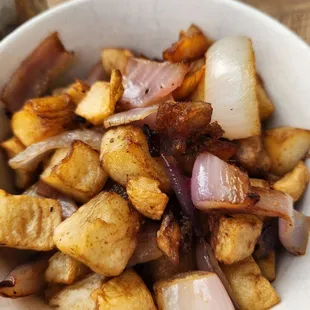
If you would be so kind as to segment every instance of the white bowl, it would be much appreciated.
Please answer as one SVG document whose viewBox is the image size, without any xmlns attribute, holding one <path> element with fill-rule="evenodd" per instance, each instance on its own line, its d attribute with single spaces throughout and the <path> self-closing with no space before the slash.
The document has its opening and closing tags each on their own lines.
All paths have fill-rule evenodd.
<svg viewBox="0 0 310 310">
<path fill-rule="evenodd" d="M 271 126 L 288 125 L 310 129 L 310 88 L 309 84 L 310 66 L 310 48 L 290 31 L 269 17 L 247 6 L 231 0 L 76 0 L 55 8 L 31 20 L 1 42 L 0 47 L 0 89 L 25 57 L 35 48 L 37 44 L 51 32 L 57 30 L 66 47 L 76 52 L 78 60 L 74 70 L 70 73 L 71 77 L 81 76 L 90 66 L 99 61 L 101 47 L 126 47 L 152 57 L 161 55 L 162 50 L 176 40 L 179 31 L 188 27 L 191 23 L 195 23 L 204 30 L 206 34 L 215 39 L 230 35 L 246 35 L 253 40 L 256 56 L 258 70 L 265 82 L 269 93 L 276 105 L 276 112 Z M 309 309 L 310 273 L 309 263 L 310 249 L 305 257 L 294 257 L 287 253 L 283 253 L 278 264 L 277 279 L 274 284 L 281 297 L 282 302 L 273 309 Z M 35 296 L 16 300 L 0 298 L 0 309 L 46 309 Z M 300 205 L 302 211 L 309 215 L 310 211 L 310 191 L 308 191 Z M 13 260 L 4 262 L 0 259 L 0 276 L 5 275 L 14 264 Z M 4 178 L 5 172 L 1 167 L 2 186 L 8 186 L 9 182 Z M 1 131 L 5 130 L 5 121 L 0 119 Z"/>
</svg>

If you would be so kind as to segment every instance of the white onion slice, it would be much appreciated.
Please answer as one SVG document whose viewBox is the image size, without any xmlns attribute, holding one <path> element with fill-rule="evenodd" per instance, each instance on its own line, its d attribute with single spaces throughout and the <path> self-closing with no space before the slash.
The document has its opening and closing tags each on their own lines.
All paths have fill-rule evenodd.
<svg viewBox="0 0 310 310">
<path fill-rule="evenodd" d="M 213 273 L 197 271 L 178 275 L 175 277 L 155 283 L 154 288 L 157 302 L 159 309 L 166 310 L 186 310 L 190 309 L 201 310 L 233 310 L 234 307 L 223 285 L 217 275 Z"/>
<path fill-rule="evenodd" d="M 115 126 L 127 124 L 135 121 L 139 121 L 144 119 L 150 115 L 156 113 L 158 109 L 158 105 L 154 105 L 149 107 L 132 109 L 127 111 L 114 114 L 110 116 L 104 120 L 104 127 L 107 128 Z"/>
<path fill-rule="evenodd" d="M 256 79 L 255 58 L 251 40 L 248 38 L 240 36 L 228 37 L 218 41 L 211 46 L 206 54 L 205 89 L 205 101 L 212 104 L 213 110 L 212 121 L 217 121 L 225 132 L 224 137 L 231 139 L 241 139 L 260 134 L 260 123 L 258 106 L 258 102 L 256 96 Z"/>
<path fill-rule="evenodd" d="M 42 155 L 49 151 L 54 149 L 68 147 L 75 140 L 79 140 L 89 145 L 96 150 L 100 150 L 100 146 L 102 137 L 102 134 L 91 130 L 76 130 L 72 131 L 65 132 L 57 136 L 52 137 L 40 142 L 33 144 L 28 147 L 22 152 L 8 161 L 11 168 L 16 169 L 23 169 L 29 171 L 33 171 L 42 158 Z"/>
</svg>

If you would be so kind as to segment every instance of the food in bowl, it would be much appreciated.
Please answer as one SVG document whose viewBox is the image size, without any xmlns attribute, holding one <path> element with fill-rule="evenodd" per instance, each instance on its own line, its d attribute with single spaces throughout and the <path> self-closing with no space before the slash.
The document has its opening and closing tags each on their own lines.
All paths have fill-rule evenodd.
<svg viewBox="0 0 310 310">
<path fill-rule="evenodd" d="M 304 129 L 285 127 L 262 130 L 275 109 L 264 88 L 263 82 L 256 72 L 254 51 L 250 39 L 245 37 L 228 37 L 215 42 L 206 37 L 197 26 L 192 25 L 187 31 L 181 31 L 178 41 L 163 52 L 164 61 L 152 60 L 125 49 L 103 49 L 101 62 L 91 69 L 86 78 L 58 88 L 52 86 L 72 61 L 74 55 L 66 50 L 55 33 L 46 38 L 21 65 L 4 88 L 1 98 L 11 116 L 13 136 L 1 144 L 8 157 L 10 167 L 14 169 L 17 194 L 11 194 L 1 190 L 0 197 L 2 208 L 0 238 L 1 245 L 30 251 L 29 260 L 16 268 L 0 284 L 0 293 L 6 297 L 15 298 L 44 292 L 47 303 L 61 309 L 73 308 L 77 305 L 84 309 L 235 309 L 268 309 L 281 301 L 271 283 L 276 277 L 276 257 L 281 246 L 296 256 L 305 254 L 308 241 L 309 218 L 293 208 L 293 203 L 301 199 L 309 180 L 309 172 L 304 162 L 310 147 L 310 132 Z"/>
</svg>

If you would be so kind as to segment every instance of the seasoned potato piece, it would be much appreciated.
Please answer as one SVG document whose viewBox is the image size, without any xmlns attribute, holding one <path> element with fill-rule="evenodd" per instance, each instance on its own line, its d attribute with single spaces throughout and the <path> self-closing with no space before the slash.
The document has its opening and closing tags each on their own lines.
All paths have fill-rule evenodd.
<svg viewBox="0 0 310 310">
<path fill-rule="evenodd" d="M 13 137 L 1 143 L 1 147 L 5 150 L 9 159 L 15 156 L 19 153 L 23 151 L 25 148 L 23 144 L 15 137 L 13 135 Z M 30 186 L 34 178 L 34 174 L 31 172 L 20 169 L 16 169 L 15 171 L 14 169 L 15 175 L 15 184 L 18 189 L 24 189 Z"/>
<path fill-rule="evenodd" d="M 310 146 L 310 131 L 304 129 L 300 129 L 291 127 L 278 127 L 280 128 L 275 128 L 265 131 L 264 144 L 266 150 L 271 160 L 271 172 L 277 175 L 282 176 L 293 169 L 298 163 L 306 155 L 309 150 Z"/>
<path fill-rule="evenodd" d="M 150 155 L 146 138 L 141 129 L 133 126 L 124 126 L 111 129 L 105 133 L 102 140 L 100 156 L 102 167 L 112 179 L 124 186 L 125 186 L 130 178 L 138 176 L 142 176 L 157 180 L 160 182 L 160 189 L 165 192 L 169 192 L 171 188 L 170 182 L 160 158 L 154 158 Z"/>
<path fill-rule="evenodd" d="M 275 262 L 275 252 L 273 251 L 266 257 L 258 259 L 256 261 L 264 277 L 266 277 L 270 282 L 274 281 L 276 277 Z"/>
<path fill-rule="evenodd" d="M 50 258 L 48 267 L 45 273 L 45 278 L 47 282 L 60 283 L 67 284 L 71 284 L 80 278 L 81 278 L 90 272 L 89 268 L 80 262 L 73 258 L 61 252 L 58 252 Z"/>
<path fill-rule="evenodd" d="M 309 171 L 307 167 L 303 161 L 299 161 L 299 162 L 295 168 L 291 171 L 286 174 L 279 180 L 273 184 L 273 188 L 280 191 L 284 192 L 288 194 L 293 198 L 294 202 L 298 200 L 302 195 L 304 192 L 309 181 Z"/>
<path fill-rule="evenodd" d="M 33 197 L 21 195 L 11 195 L 0 189 L 0 242 L 1 246 L 11 247 L 23 249 L 30 249 L 40 251 L 48 251 L 54 248 L 54 244 L 52 236 L 54 229 L 61 223 L 61 207 L 58 201 L 52 199 Z"/>
<path fill-rule="evenodd" d="M 103 124 L 104 119 L 113 114 L 115 107 L 116 103 L 123 94 L 122 77 L 120 71 L 113 70 L 111 76 L 110 83 L 99 81 L 95 82 L 85 97 L 78 105 L 75 113 L 85 118 L 94 125 L 98 125 Z"/>
<path fill-rule="evenodd" d="M 84 205 L 70 217 L 60 224 L 54 231 L 54 241 L 59 250 L 73 257 L 87 265 L 94 271 L 106 276 L 115 276 L 120 274 L 126 266 L 137 244 L 137 234 L 139 227 L 139 214 L 135 211 L 131 211 L 126 200 L 117 194 L 109 192 L 102 192 Z"/>
<path fill-rule="evenodd" d="M 280 300 L 275 290 L 267 279 L 263 277 L 259 268 L 252 257 L 250 257 L 240 262 L 232 265 L 221 265 L 223 271 L 227 279 L 231 286 L 241 310 L 259 310 L 268 309 L 280 302 Z"/>
<path fill-rule="evenodd" d="M 204 72 L 200 79 L 198 84 L 194 92 L 190 95 L 189 100 L 194 101 L 204 101 L 205 99 L 205 74 Z"/>
<path fill-rule="evenodd" d="M 211 235 L 211 245 L 217 260 L 226 264 L 233 264 L 246 258 L 252 255 L 256 243 L 258 238 L 261 233 L 263 224 L 258 218 L 252 215 L 231 215 L 227 216 L 214 216 L 209 220 Z"/>
<path fill-rule="evenodd" d="M 100 192 L 106 182 L 108 177 L 100 165 L 99 154 L 88 145 L 80 141 L 74 141 L 71 146 L 72 147 L 59 149 L 55 152 L 48 165 L 41 175 L 41 180 L 65 194 L 72 197 L 79 202 L 85 202 Z"/>
<path fill-rule="evenodd" d="M 175 264 L 179 264 L 179 249 L 181 241 L 181 233 L 180 228 L 178 223 L 171 212 L 170 212 L 165 215 L 163 219 L 159 230 L 157 233 L 157 243 L 160 250 Z"/>
<path fill-rule="evenodd" d="M 159 188 L 160 182 L 143 176 L 137 176 L 139 177 L 134 177 L 129 180 L 126 187 L 127 193 L 130 201 L 133 205 L 140 213 L 149 218 L 156 220 L 160 219 L 165 209 L 169 199 L 168 196 L 161 192 Z"/>
<path fill-rule="evenodd" d="M 92 294 L 93 299 L 97 302 L 98 308 L 100 310 L 127 310 L 155 310 L 157 309 L 155 305 L 151 294 L 146 286 L 143 281 L 137 273 L 131 269 L 128 269 L 121 274 L 117 277 L 115 277 L 102 285 L 100 289 L 95 290 Z"/>
<path fill-rule="evenodd" d="M 78 105 L 85 96 L 88 90 L 89 90 L 89 86 L 87 84 L 80 80 L 77 80 L 76 82 L 70 85 L 69 86 L 65 91 L 65 93 L 69 95 L 71 98 L 72 102 L 76 105 Z"/>
<path fill-rule="evenodd" d="M 261 188 L 270 189 L 270 185 L 269 184 L 266 180 L 260 179 L 250 178 L 250 183 L 252 187 L 257 187 Z"/>
<path fill-rule="evenodd" d="M 74 115 L 74 106 L 69 95 L 64 94 L 58 96 L 33 99 L 27 101 L 22 109 L 14 114 L 12 118 L 11 124 L 14 135 L 25 145 L 28 146 L 32 144 L 43 140 L 47 138 L 62 133 L 70 125 Z"/>
<path fill-rule="evenodd" d="M 102 65 L 104 69 L 105 72 L 109 75 L 111 75 L 112 71 L 115 70 L 119 70 L 123 74 L 125 73 L 125 69 L 129 57 L 133 57 L 133 55 L 131 51 L 127 49 L 103 49 L 101 56 L 102 61 Z"/>
<path fill-rule="evenodd" d="M 106 278 L 103 276 L 96 274 L 91 274 L 84 279 L 79 281 L 72 285 L 67 286 L 54 296 L 52 298 L 49 303 L 52 306 L 56 307 L 60 310 L 97 310 L 96 304 L 91 297 L 92 292 L 100 287 L 105 282 Z"/>
<path fill-rule="evenodd" d="M 263 121 L 267 119 L 271 116 L 275 109 L 273 104 L 267 94 L 263 86 L 260 81 L 257 84 L 256 89 L 256 93 L 257 95 L 259 112 L 260 120 Z"/>
</svg>

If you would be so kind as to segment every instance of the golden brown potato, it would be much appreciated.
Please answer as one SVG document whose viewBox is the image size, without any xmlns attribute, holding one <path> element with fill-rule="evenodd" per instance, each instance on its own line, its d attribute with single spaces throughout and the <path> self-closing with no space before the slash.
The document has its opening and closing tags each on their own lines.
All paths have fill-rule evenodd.
<svg viewBox="0 0 310 310">
<path fill-rule="evenodd" d="M 271 172 L 277 175 L 282 176 L 293 169 L 297 165 L 299 161 L 303 159 L 309 150 L 310 146 L 310 131 L 304 129 L 300 129 L 291 127 L 278 127 L 280 128 L 275 128 L 265 131 L 264 144 L 266 150 L 271 160 Z"/>
<path fill-rule="evenodd" d="M 112 70 L 110 83 L 99 81 L 95 82 L 83 100 L 79 103 L 75 112 L 78 115 L 82 116 L 94 125 L 98 125 L 103 124 L 104 119 L 113 114 L 115 107 L 117 101 L 119 100 L 123 93 L 122 78 L 120 71 L 116 70 Z"/>
<path fill-rule="evenodd" d="M 9 159 L 15 156 L 19 153 L 23 151 L 25 147 L 17 138 L 13 136 L 13 137 L 1 143 L 1 147 L 5 150 Z M 16 169 L 15 171 L 14 169 L 15 175 L 15 186 L 19 189 L 24 189 L 30 186 L 34 178 L 34 174 L 31 172 L 20 169 Z"/>
<path fill-rule="evenodd" d="M 288 194 L 293 198 L 294 202 L 295 202 L 301 197 L 304 192 L 309 181 L 309 171 L 307 167 L 303 161 L 299 161 L 299 162 L 292 171 L 291 171 L 286 174 L 279 180 L 273 184 L 273 188 L 280 191 L 284 192 Z"/>
<path fill-rule="evenodd" d="M 96 290 L 92 294 L 92 298 L 96 301 L 99 310 L 155 310 L 157 309 L 155 305 L 151 294 L 146 286 L 143 281 L 137 273 L 131 269 L 128 269 L 120 275 L 114 278 L 103 284 L 101 288 Z"/>
<path fill-rule="evenodd" d="M 274 281 L 276 277 L 275 260 L 275 252 L 273 251 L 266 257 L 258 259 L 256 261 L 261 271 L 263 276 L 267 278 L 270 282 Z"/>
<path fill-rule="evenodd" d="M 141 176 L 137 176 L 130 179 L 127 184 L 126 189 L 129 199 L 132 204 L 139 212 L 145 216 L 154 220 L 159 220 L 161 217 L 165 209 L 169 199 L 168 196 L 161 192 L 159 188 L 160 182 L 146 177 Z"/>
<path fill-rule="evenodd" d="M 43 140 L 49 137 L 62 133 L 70 125 L 74 115 L 74 108 L 75 106 L 72 102 L 70 96 L 66 94 L 52 97 L 46 97 L 28 100 L 22 109 L 14 114 L 11 121 L 11 125 L 14 134 L 26 147 L 32 144 Z"/>
<path fill-rule="evenodd" d="M 227 264 L 233 264 L 242 260 L 252 255 L 257 240 L 261 233 L 263 224 L 256 216 L 250 215 L 229 215 L 227 216 L 215 216 L 209 219 L 211 235 L 211 245 L 214 251 L 215 256 L 218 261 Z"/>
<path fill-rule="evenodd" d="M 96 304 L 91 297 L 92 292 L 100 287 L 106 281 L 106 277 L 96 274 L 91 274 L 84 279 L 79 281 L 72 285 L 67 286 L 58 293 L 52 297 L 49 303 L 51 306 L 56 307 L 60 310 L 98 310 Z"/>
<path fill-rule="evenodd" d="M 73 257 L 87 265 L 94 271 L 106 276 L 115 276 L 120 274 L 126 266 L 137 244 L 137 234 L 139 227 L 139 214 L 135 211 L 131 211 L 126 200 L 117 194 L 109 192 L 102 192 L 84 205 L 70 217 L 60 224 L 54 231 L 54 242 L 60 251 Z"/>
<path fill-rule="evenodd" d="M 171 188 L 170 182 L 160 158 L 154 158 L 150 155 L 146 138 L 141 129 L 130 125 L 115 128 L 108 130 L 104 135 L 102 140 L 100 156 L 101 162 L 103 168 L 113 180 L 124 186 L 125 186 L 130 178 L 138 176 L 141 176 L 160 181 L 160 189 L 165 192 L 169 192 Z"/>
<path fill-rule="evenodd" d="M 263 277 L 259 268 L 252 257 L 250 257 L 240 262 L 232 265 L 221 265 L 223 271 L 227 279 L 231 286 L 241 310 L 259 310 L 268 309 L 277 304 L 280 300 L 275 290 L 267 279 Z"/>
<path fill-rule="evenodd" d="M 267 119 L 271 116 L 275 109 L 273 104 L 267 94 L 261 82 L 258 82 L 256 87 L 256 91 L 258 102 L 259 112 L 260 120 L 263 121 Z"/>
<path fill-rule="evenodd" d="M 22 249 L 30 249 L 40 251 L 48 251 L 54 248 L 54 244 L 52 236 L 54 229 L 61 223 L 61 207 L 58 201 L 52 199 L 33 197 L 21 195 L 11 195 L 0 189 L 0 242 L 1 246 L 12 247 Z"/>
<path fill-rule="evenodd" d="M 179 249 L 181 241 L 181 233 L 180 228 L 178 223 L 171 212 L 170 212 L 165 215 L 163 219 L 159 230 L 157 233 L 157 243 L 160 250 L 175 264 L 179 264 Z"/>
<path fill-rule="evenodd" d="M 58 252 L 50 258 L 48 267 L 45 273 L 45 278 L 47 282 L 59 283 L 66 284 L 71 284 L 84 276 L 90 272 L 89 268 L 80 262 L 73 258 L 61 252 Z"/>
<path fill-rule="evenodd" d="M 270 185 L 269 184 L 266 180 L 260 179 L 250 178 L 250 185 L 253 187 L 257 187 L 261 188 L 270 189 Z"/>
<path fill-rule="evenodd" d="M 69 95 L 71 98 L 72 102 L 76 105 L 78 105 L 85 96 L 88 90 L 89 90 L 89 86 L 87 84 L 80 80 L 77 80 L 76 82 L 68 86 L 70 87 L 66 88 L 65 93 Z"/>
<path fill-rule="evenodd" d="M 111 75 L 113 69 L 114 70 L 119 70 L 123 74 L 125 73 L 125 69 L 129 57 L 133 57 L 133 55 L 131 51 L 127 49 L 103 49 L 101 56 L 102 62 L 103 67 L 105 72 L 109 75 Z"/>
<path fill-rule="evenodd" d="M 106 182 L 108 177 L 100 165 L 99 154 L 88 145 L 80 141 L 74 141 L 70 147 L 56 150 L 48 165 L 42 173 L 40 177 L 42 181 L 55 188 L 79 202 L 85 202 L 96 195 L 102 189 Z"/>
<path fill-rule="evenodd" d="M 200 79 L 198 84 L 196 88 L 193 93 L 189 96 L 189 100 L 194 101 L 204 101 L 205 99 L 205 72 L 204 72 Z"/>
</svg>

